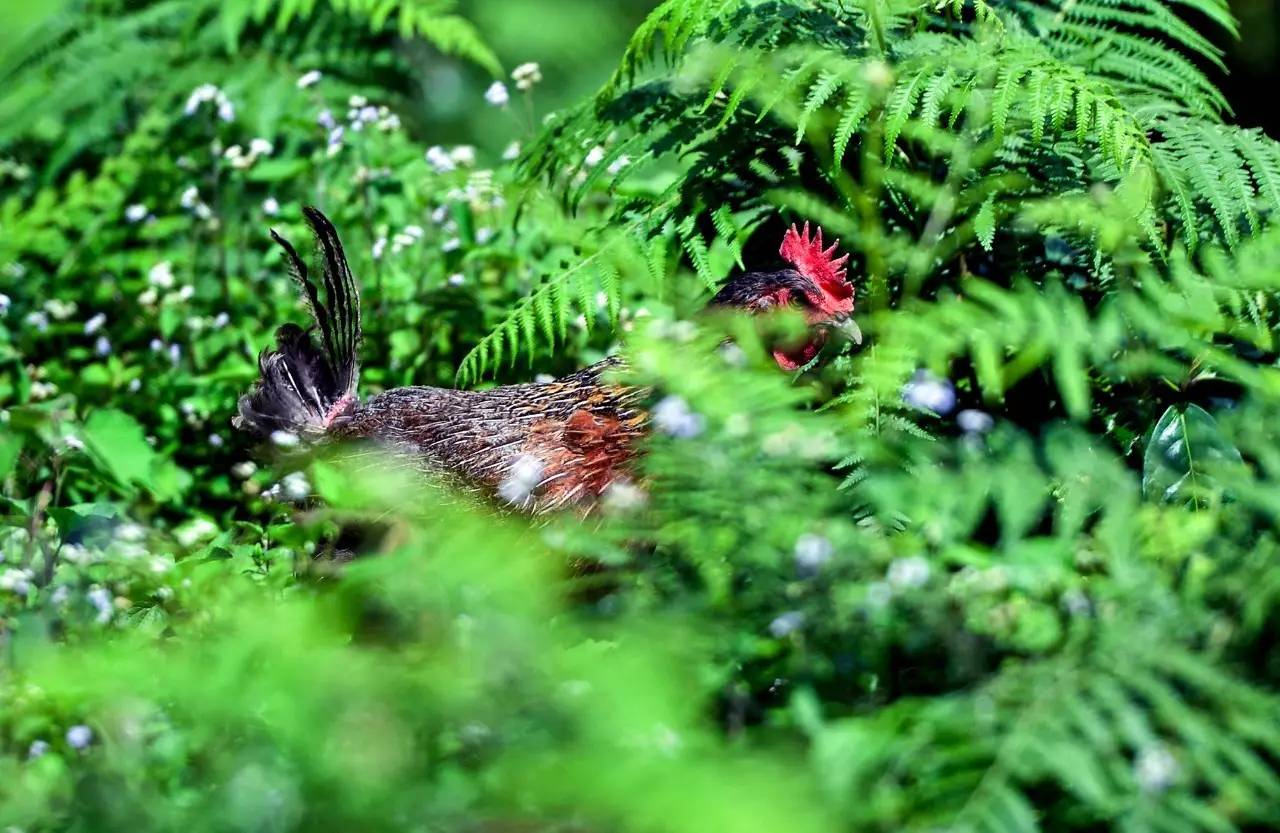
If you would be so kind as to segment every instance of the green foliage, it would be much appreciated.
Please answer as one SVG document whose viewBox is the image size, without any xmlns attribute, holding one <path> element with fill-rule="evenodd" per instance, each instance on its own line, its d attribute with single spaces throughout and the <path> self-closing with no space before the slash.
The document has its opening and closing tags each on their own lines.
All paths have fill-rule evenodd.
<svg viewBox="0 0 1280 833">
<path fill-rule="evenodd" d="M 418 89 L 445 99 L 444 68 L 479 108 L 500 59 L 450 4 L 429 2 L 105 2 L 54 9 L 4 60 L 0 142 L 0 826 L 24 830 L 1095 831 L 1254 831 L 1280 827 L 1280 680 L 1271 657 L 1280 607 L 1280 378 L 1277 374 L 1280 154 L 1271 137 L 1230 124 L 1213 41 L 1236 27 L 1221 0 L 666 0 L 645 20 L 596 98 L 540 119 L 541 92 L 513 90 L 502 132 L 480 117 L 464 126 L 480 147 L 445 146 Z M 683 413 L 680 431 L 658 419 L 635 471 L 592 512 L 530 520 L 413 478 L 396 459 L 253 445 L 228 423 L 275 325 L 304 318 L 267 226 L 301 243 L 304 203 L 334 216 L 365 294 L 361 395 L 404 384 L 480 385 L 572 370 L 619 348 L 655 413 Z M 858 337 L 833 334 L 813 367 L 781 374 L 770 347 L 803 327 L 796 314 L 750 319 L 700 311 L 727 275 L 773 267 L 786 224 L 816 222 L 852 256 Z"/>
</svg>

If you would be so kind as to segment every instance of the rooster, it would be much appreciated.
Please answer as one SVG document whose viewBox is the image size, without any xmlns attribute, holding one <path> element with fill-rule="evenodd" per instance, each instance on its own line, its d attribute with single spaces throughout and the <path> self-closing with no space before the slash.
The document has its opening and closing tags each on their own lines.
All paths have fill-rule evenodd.
<svg viewBox="0 0 1280 833">
<path fill-rule="evenodd" d="M 303 214 L 314 235 L 324 295 L 292 245 L 273 230 L 270 235 L 283 249 L 315 324 L 309 331 L 289 322 L 277 329 L 275 349 L 265 349 L 259 359 L 259 378 L 251 391 L 240 398 L 234 426 L 262 437 L 297 436 L 308 441 L 367 441 L 528 511 L 543 512 L 567 506 L 591 507 L 614 483 L 625 482 L 646 428 L 647 415 L 640 403 L 646 391 L 604 381 L 621 363 L 613 357 L 557 380 L 474 391 L 415 386 L 388 390 L 361 401 L 357 392 L 361 333 L 360 294 L 335 228 L 319 210 L 305 207 Z M 811 238 L 807 222 L 802 232 L 793 227 L 785 234 L 779 254 L 790 266 L 778 271 L 745 273 L 722 286 L 710 305 L 760 313 L 787 307 L 800 308 L 811 328 L 800 346 L 779 346 L 772 353 L 780 367 L 793 371 L 812 361 L 824 344 L 828 328 L 845 322 L 853 309 L 853 288 L 846 276 L 847 255 L 836 259 L 837 245 L 824 249 L 821 229 Z"/>
</svg>

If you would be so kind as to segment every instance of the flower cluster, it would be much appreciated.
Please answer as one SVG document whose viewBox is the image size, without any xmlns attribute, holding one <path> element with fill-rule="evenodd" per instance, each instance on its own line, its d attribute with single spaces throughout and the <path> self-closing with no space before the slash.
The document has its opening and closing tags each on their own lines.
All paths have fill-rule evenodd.
<svg viewBox="0 0 1280 833">
<path fill-rule="evenodd" d="M 243 170 L 250 168 L 260 157 L 271 155 L 274 151 L 274 147 L 271 142 L 263 138 L 253 138 L 249 144 L 247 151 L 238 144 L 234 144 L 226 148 L 222 157 L 227 160 L 234 169 Z"/>
<path fill-rule="evenodd" d="M 184 107 L 184 114 L 189 117 L 195 114 L 203 104 L 211 102 L 215 105 L 217 115 L 219 119 L 225 122 L 229 122 L 235 120 L 235 108 L 222 90 L 215 85 L 206 83 L 195 88 L 188 98 Z"/>
<path fill-rule="evenodd" d="M 542 75 L 540 69 L 539 64 L 535 62 L 527 62 L 516 67 L 512 72 L 511 76 L 519 90 L 524 91 L 531 90 L 533 86 L 542 81 Z"/>
</svg>

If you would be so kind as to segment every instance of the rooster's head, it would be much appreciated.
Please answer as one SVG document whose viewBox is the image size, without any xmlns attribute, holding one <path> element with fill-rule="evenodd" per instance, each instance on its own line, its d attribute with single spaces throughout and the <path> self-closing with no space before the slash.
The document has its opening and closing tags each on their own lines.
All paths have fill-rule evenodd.
<svg viewBox="0 0 1280 833">
<path fill-rule="evenodd" d="M 756 313 L 791 307 L 802 311 L 810 327 L 809 337 L 802 344 L 777 347 L 773 351 L 774 358 L 783 369 L 794 370 L 804 366 L 815 357 L 825 342 L 829 328 L 844 325 L 853 310 L 853 287 L 847 278 L 846 267 L 848 255 L 836 258 L 839 240 L 824 250 L 822 228 L 811 237 L 807 221 L 802 232 L 793 225 L 784 236 L 779 255 L 792 267 L 773 272 L 752 272 L 741 275 L 725 284 L 712 300 L 712 305 L 737 308 Z"/>
</svg>

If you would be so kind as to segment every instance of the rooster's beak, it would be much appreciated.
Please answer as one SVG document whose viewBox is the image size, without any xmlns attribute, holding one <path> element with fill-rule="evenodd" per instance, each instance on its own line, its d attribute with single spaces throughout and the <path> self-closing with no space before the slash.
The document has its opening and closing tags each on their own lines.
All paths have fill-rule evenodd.
<svg viewBox="0 0 1280 833">
<path fill-rule="evenodd" d="M 832 318 L 825 322 L 826 327 L 839 332 L 846 338 L 857 345 L 861 345 L 863 340 L 863 335 L 861 329 L 851 315 L 840 315 Z"/>
</svg>

